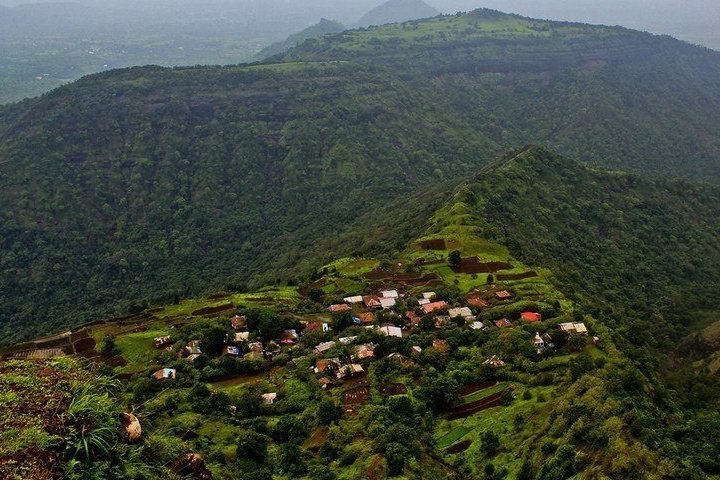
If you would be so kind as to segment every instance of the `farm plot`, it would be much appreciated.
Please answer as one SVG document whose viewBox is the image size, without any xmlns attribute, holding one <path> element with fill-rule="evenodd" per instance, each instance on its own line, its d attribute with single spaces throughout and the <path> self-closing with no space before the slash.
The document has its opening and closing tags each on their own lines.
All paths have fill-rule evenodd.
<svg viewBox="0 0 720 480">
<path fill-rule="evenodd" d="M 210 315 L 214 314 L 234 309 L 235 305 L 231 303 L 227 303 L 221 305 L 204 307 L 193 311 L 191 315 L 198 316 Z"/>
<path fill-rule="evenodd" d="M 507 389 L 508 385 L 504 383 L 495 383 L 494 385 L 481 389 L 475 391 L 467 395 L 461 397 L 462 402 L 465 404 L 469 404 L 476 401 L 481 400 L 489 396 L 497 393 L 501 393 Z"/>
<path fill-rule="evenodd" d="M 451 409 L 446 418 L 449 420 L 454 420 L 468 417 L 482 411 L 486 410 L 490 408 L 497 407 L 502 405 L 502 391 L 488 396 L 482 399 L 457 406 Z"/>
<path fill-rule="evenodd" d="M 479 391 L 489 388 L 498 384 L 498 382 L 494 380 L 487 380 L 489 381 L 480 382 L 469 384 L 464 386 L 460 389 L 459 394 L 461 397 L 465 397 Z"/>
<path fill-rule="evenodd" d="M 446 448 L 452 445 L 461 439 L 471 431 L 470 429 L 464 426 L 457 426 L 449 432 L 441 437 L 437 441 L 437 446 L 442 449 Z"/>
<path fill-rule="evenodd" d="M 484 273 L 493 273 L 502 270 L 509 270 L 513 268 L 512 264 L 505 262 L 481 262 L 478 257 L 462 258 L 460 265 L 452 267 L 453 271 L 456 273 L 475 274 Z"/>
<path fill-rule="evenodd" d="M 446 250 L 446 243 L 444 239 L 431 239 L 418 242 L 419 247 L 424 250 Z"/>
<path fill-rule="evenodd" d="M 471 446 L 472 442 L 469 438 L 460 442 L 449 447 L 445 451 L 446 453 L 453 454 L 461 453 L 467 450 Z"/>
<path fill-rule="evenodd" d="M 366 384 L 347 389 L 342 396 L 342 400 L 345 410 L 348 415 L 355 415 L 359 406 L 369 401 L 371 397 L 371 392 L 370 387 Z"/>
<path fill-rule="evenodd" d="M 379 387 L 378 390 L 384 395 L 390 396 L 407 394 L 408 390 L 405 384 L 401 383 L 395 383 L 391 384 L 385 385 Z"/>
</svg>

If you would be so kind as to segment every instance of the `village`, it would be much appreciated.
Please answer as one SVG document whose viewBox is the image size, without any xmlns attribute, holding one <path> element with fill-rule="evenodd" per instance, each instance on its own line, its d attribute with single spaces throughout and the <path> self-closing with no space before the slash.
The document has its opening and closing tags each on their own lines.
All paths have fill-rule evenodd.
<svg viewBox="0 0 720 480">
<path fill-rule="evenodd" d="M 243 357 L 247 359 L 272 361 L 281 351 L 292 349 L 303 338 L 319 332 L 324 340 L 304 346 L 311 349 L 314 365 L 311 369 L 323 389 L 339 387 L 348 382 L 355 383 L 367 375 L 369 364 L 377 359 L 377 343 L 362 341 L 371 335 L 399 339 L 408 338 L 415 329 L 440 331 L 454 326 L 487 333 L 492 329 L 509 329 L 519 326 L 533 325 L 543 321 L 543 314 L 530 310 L 522 310 L 517 318 L 501 318 L 483 321 L 481 312 L 488 307 L 513 303 L 514 293 L 506 289 L 496 290 L 492 284 L 485 292 L 474 290 L 465 296 L 465 302 L 453 305 L 442 299 L 433 291 L 412 295 L 397 289 L 385 289 L 369 294 L 344 297 L 342 303 L 334 303 L 326 307 L 329 317 L 301 322 L 302 329 L 283 329 L 276 338 L 263 342 L 248 327 L 246 316 L 236 314 L 227 321 L 234 334 L 226 336 L 221 355 L 228 357 Z M 584 322 L 565 322 L 556 324 L 554 332 L 536 333 L 528 342 L 540 357 L 550 355 L 555 351 L 557 338 L 569 339 L 574 336 L 588 337 L 589 331 Z M 423 346 L 396 343 L 394 351 L 386 352 L 386 357 L 411 364 L 424 350 Z M 177 357 L 192 363 L 203 354 L 203 344 L 198 340 L 191 340 L 177 353 Z M 177 379 L 177 370 L 170 368 L 161 368 L 151 375 L 157 381 Z M 172 352 L 174 343 L 171 335 L 154 338 L 154 348 Z M 446 340 L 435 338 L 429 347 L 438 352 L 449 352 L 450 346 Z M 505 367 L 506 361 L 494 354 L 487 357 L 483 363 L 494 368 Z M 261 397 L 265 404 L 273 404 L 278 392 L 264 392 Z M 601 339 L 595 335 L 591 340 L 597 345 Z M 295 365 L 300 358 L 296 357 L 290 361 Z M 354 409 L 346 403 L 347 413 Z"/>
<path fill-rule="evenodd" d="M 577 355 L 603 356 L 602 330 L 589 316 L 581 315 L 542 274 L 493 251 L 474 250 L 471 237 L 464 244 L 455 240 L 420 240 L 398 260 L 346 258 L 323 267 L 302 285 L 271 286 L 252 292 L 215 294 L 92 324 L 16 347 L 3 355 L 11 359 L 41 359 L 70 354 L 113 369 L 119 379 L 127 383 L 133 407 L 128 428 L 146 428 L 145 419 L 153 415 L 153 428 L 171 432 L 190 414 L 196 423 L 183 438 L 204 456 L 230 447 L 228 433 L 239 431 L 253 418 L 262 418 L 270 425 L 329 407 L 334 422 L 362 438 L 367 427 L 365 414 L 381 406 L 406 402 L 432 413 L 433 422 L 425 427 L 449 463 L 460 462 L 464 455 L 478 455 L 488 430 L 502 441 L 532 441 L 525 438 L 510 438 L 494 422 L 507 425 L 542 408 L 564 380 Z M 319 424 L 301 434 L 303 449 L 315 456 L 333 443 L 330 426 Z M 383 457 L 364 448 L 362 460 L 369 478 L 379 478 Z M 461 246 L 470 254 L 454 255 L 448 245 Z M 228 458 L 241 457 L 239 450 Z M 261 405 L 248 410 L 247 404 Z"/>
</svg>

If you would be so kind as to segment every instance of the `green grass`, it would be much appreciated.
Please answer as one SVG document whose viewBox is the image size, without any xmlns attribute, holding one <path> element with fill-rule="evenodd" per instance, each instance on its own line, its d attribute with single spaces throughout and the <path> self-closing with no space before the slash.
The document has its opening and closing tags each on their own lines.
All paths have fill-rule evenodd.
<svg viewBox="0 0 720 480">
<path fill-rule="evenodd" d="M 164 330 L 152 330 L 144 332 L 130 333 L 116 337 L 116 344 L 121 351 L 121 355 L 128 361 L 129 364 L 119 370 L 123 373 L 130 373 L 144 370 L 153 360 L 158 351 L 154 346 L 154 339 L 161 336 L 168 335 L 170 331 Z"/>
<path fill-rule="evenodd" d="M 463 437 L 470 432 L 470 429 L 464 426 L 457 426 L 449 432 L 438 439 L 437 440 L 437 444 L 438 448 L 443 449 L 448 447 L 455 443 Z"/>
</svg>

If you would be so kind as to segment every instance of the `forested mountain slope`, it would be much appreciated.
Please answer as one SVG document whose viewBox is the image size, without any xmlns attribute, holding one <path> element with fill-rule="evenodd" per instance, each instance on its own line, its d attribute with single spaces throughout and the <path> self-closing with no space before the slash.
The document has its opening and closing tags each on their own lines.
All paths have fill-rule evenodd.
<svg viewBox="0 0 720 480">
<path fill-rule="evenodd" d="M 597 170 L 581 166 L 542 147 L 528 147 L 488 166 L 472 181 L 463 187 L 459 194 L 472 218 L 486 236 L 506 245 L 526 262 L 551 267 L 565 291 L 577 293 L 576 300 L 585 297 L 595 312 L 612 312 L 627 322 L 628 316 L 652 318 L 658 330 L 664 317 L 687 313 L 689 309 L 718 308 L 720 304 L 714 294 L 720 286 L 720 188 L 681 180 L 653 179 L 635 174 Z"/>
<path fill-rule="evenodd" d="M 411 234 L 421 231 L 426 222 L 404 198 L 466 178 L 506 150 L 531 142 L 545 143 L 582 160 L 596 164 L 716 180 L 720 174 L 716 160 L 720 138 L 720 55 L 676 41 L 622 29 L 538 21 L 481 10 L 467 15 L 445 17 L 334 35 L 304 42 L 281 62 L 223 68 L 136 68 L 93 75 L 39 98 L 0 109 L 0 275 L 0 313 L 5 331 L 20 336 L 32 325 L 37 331 L 77 323 L 99 314 L 124 311 L 133 301 L 169 299 L 230 284 L 255 283 L 308 271 L 322 256 L 348 254 L 381 232 Z"/>
</svg>

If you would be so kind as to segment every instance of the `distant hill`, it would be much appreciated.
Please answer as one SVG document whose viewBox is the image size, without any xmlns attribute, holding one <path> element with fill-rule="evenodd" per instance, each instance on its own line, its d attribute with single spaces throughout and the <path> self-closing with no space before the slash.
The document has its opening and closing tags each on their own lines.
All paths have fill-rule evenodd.
<svg viewBox="0 0 720 480">
<path fill-rule="evenodd" d="M 84 78 L 39 98 L 0 108 L 0 262 L 0 316 L 4 338 L 16 338 L 142 307 L 143 302 L 166 301 L 226 286 L 258 285 L 303 275 L 327 259 L 371 248 L 378 238 L 399 238 L 424 229 L 427 216 L 413 211 L 427 190 L 460 183 L 507 150 L 530 143 L 544 144 L 566 156 L 594 165 L 720 183 L 720 54 L 668 38 L 617 28 L 534 20 L 485 10 L 472 13 L 340 33 L 303 43 L 272 63 L 226 67 L 166 68 L 146 67 L 112 71 Z"/>
<path fill-rule="evenodd" d="M 319 23 L 305 29 L 295 34 L 291 35 L 284 41 L 275 43 L 265 48 L 254 57 L 258 60 L 263 60 L 272 56 L 286 52 L 303 41 L 308 39 L 320 37 L 327 34 L 338 33 L 346 29 L 341 23 L 323 18 Z"/>
<path fill-rule="evenodd" d="M 389 0 L 389 1 L 373 9 L 366 14 L 357 22 L 356 26 L 361 27 L 365 27 L 375 25 L 382 25 L 392 23 L 398 23 L 413 20 L 437 16 L 441 13 L 421 0 Z"/>
</svg>

